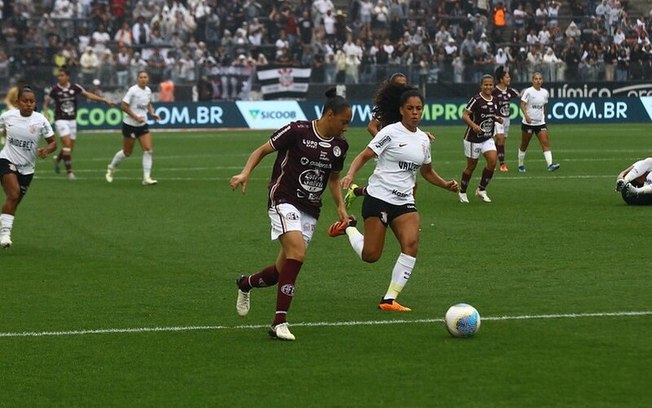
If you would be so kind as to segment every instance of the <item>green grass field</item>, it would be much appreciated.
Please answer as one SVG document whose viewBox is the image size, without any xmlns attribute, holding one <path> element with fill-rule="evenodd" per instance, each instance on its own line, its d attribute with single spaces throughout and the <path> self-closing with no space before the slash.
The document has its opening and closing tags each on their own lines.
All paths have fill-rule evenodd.
<svg viewBox="0 0 652 408">
<path fill-rule="evenodd" d="M 336 215 L 329 194 L 302 273 L 289 317 L 297 342 L 270 341 L 266 332 L 274 311 L 275 288 L 253 291 L 251 312 L 245 319 L 236 315 L 234 278 L 273 263 L 279 244 L 270 241 L 265 191 L 274 158 L 268 157 L 254 173 L 246 195 L 230 191 L 227 180 L 241 169 L 250 151 L 265 141 L 271 132 L 204 132 L 154 133 L 154 172 L 158 186 L 142 187 L 140 150 L 122 165 L 112 185 L 104 181 L 105 166 L 122 142 L 118 133 L 80 135 L 74 156 L 76 183 L 54 174 L 49 160 L 39 162 L 35 179 L 16 216 L 12 248 L 0 252 L 0 407 L 74 406 L 361 407 L 652 407 L 652 290 L 649 218 L 652 207 L 630 207 L 613 191 L 617 172 L 650 153 L 650 125 L 551 125 L 551 144 L 561 170 L 548 174 L 538 143 L 533 142 L 526 158 L 527 174 L 516 173 L 517 125 L 508 140 L 509 173 L 496 173 L 488 191 L 494 203 L 484 204 L 474 197 L 469 205 L 458 204 L 456 195 L 420 182 L 416 201 L 423 219 L 418 263 L 400 301 L 414 310 L 408 314 L 386 314 L 375 308 L 386 289 L 399 248 L 390 234 L 383 257 L 377 264 L 363 264 L 354 254 L 345 238 L 329 238 L 325 231 Z M 442 176 L 459 180 L 465 161 L 462 152 L 462 127 L 433 129 L 438 139 L 432 144 L 435 167 Z M 484 317 L 480 332 L 472 340 L 449 337 L 441 320 L 448 306 L 460 302 L 472 303 Z M 365 130 L 351 128 L 349 162 L 369 139 Z M 479 168 L 468 191 L 478 186 Z M 351 212 L 359 216 L 360 202 L 355 203 Z"/>
</svg>

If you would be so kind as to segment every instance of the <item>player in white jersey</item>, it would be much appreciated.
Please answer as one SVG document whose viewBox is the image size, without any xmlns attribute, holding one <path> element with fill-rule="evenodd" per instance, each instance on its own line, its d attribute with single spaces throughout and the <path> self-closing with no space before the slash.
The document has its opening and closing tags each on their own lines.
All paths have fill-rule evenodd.
<svg viewBox="0 0 652 408">
<path fill-rule="evenodd" d="M 543 78 L 541 73 L 535 72 L 532 79 L 532 87 L 527 88 L 522 94 L 520 107 L 523 114 L 523 118 L 521 127 L 522 133 L 521 143 L 518 154 L 518 170 L 522 173 L 526 172 L 524 161 L 527 148 L 534 133 L 536 135 L 542 148 L 548 171 L 555 171 L 561 166 L 553 161 L 546 121 L 547 107 L 549 96 L 548 91 L 542 88 Z"/>
<path fill-rule="evenodd" d="M 333 237 L 346 234 L 354 251 L 364 262 L 375 263 L 382 255 L 387 228 L 390 227 L 399 241 L 401 252 L 394 266 L 390 284 L 378 307 L 385 311 L 410 311 L 411 309 L 399 304 L 396 299 L 407 282 L 416 263 L 420 218 L 414 201 L 413 190 L 418 172 L 431 184 L 456 192 L 459 186 L 455 180 L 446 181 L 433 170 L 431 161 L 430 140 L 426 134 L 418 128 L 423 110 L 423 97 L 416 89 L 409 89 L 401 95 L 399 109 L 402 118 L 400 122 L 384 126 L 362 152 L 357 155 L 341 182 L 343 188 L 348 189 L 353 182 L 356 174 L 369 160 L 377 158 L 375 170 L 368 180 L 367 194 L 362 205 L 362 214 L 364 221 L 364 235 L 357 230 L 355 220 L 335 222 L 329 229 L 329 235 Z"/>
<path fill-rule="evenodd" d="M 616 185 L 616 191 L 621 192 L 623 198 L 627 204 L 634 205 L 647 205 L 652 204 L 652 156 L 638 161 L 633 164 L 618 174 Z"/>
<path fill-rule="evenodd" d="M 26 193 L 32 180 L 35 169 L 35 162 L 37 154 L 40 158 L 46 158 L 48 154 L 56 150 L 56 143 L 53 130 L 48 120 L 41 114 L 34 111 L 36 104 L 34 92 L 30 88 L 24 87 L 18 91 L 18 109 L 11 109 L 0 115 L 0 133 L 6 137 L 6 143 L 0 154 L 0 178 L 6 197 L 0 216 L 0 246 L 6 248 L 12 246 L 11 233 L 16 210 L 18 205 Z M 40 139 L 45 139 L 48 144 L 44 147 L 39 147 Z"/>
<path fill-rule="evenodd" d="M 154 111 L 151 101 L 151 90 L 148 86 L 149 80 L 149 74 L 145 71 L 140 71 L 137 76 L 137 84 L 129 88 L 122 100 L 121 104 L 121 108 L 125 114 L 123 118 L 122 132 L 123 138 L 123 148 L 116 153 L 107 168 L 107 172 L 105 176 L 107 182 L 112 183 L 116 167 L 126 158 L 132 154 L 136 138 L 138 140 L 143 151 L 142 163 L 143 169 L 142 185 L 154 185 L 158 181 L 151 178 L 152 158 L 152 136 L 147 123 L 148 114 L 158 121 L 160 118 Z"/>
</svg>

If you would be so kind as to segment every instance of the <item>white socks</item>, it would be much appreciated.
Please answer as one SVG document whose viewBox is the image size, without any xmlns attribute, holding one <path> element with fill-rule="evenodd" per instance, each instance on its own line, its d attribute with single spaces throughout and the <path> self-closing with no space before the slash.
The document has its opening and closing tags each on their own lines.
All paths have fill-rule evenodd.
<svg viewBox="0 0 652 408">
<path fill-rule="evenodd" d="M 522 151 L 519 149 L 518 154 L 518 164 L 519 166 L 523 166 L 524 165 L 524 161 L 526 153 L 527 152 Z"/>
<path fill-rule="evenodd" d="M 11 235 L 11 231 L 13 227 L 14 215 L 13 215 L 2 213 L 0 216 L 0 236 L 9 236 Z"/>
<path fill-rule="evenodd" d="M 405 254 L 401 253 L 396 262 L 392 272 L 392 276 L 390 284 L 383 300 L 396 299 L 407 282 L 416 263 L 416 258 Z"/>
<path fill-rule="evenodd" d="M 115 168 L 127 157 L 124 153 L 123 150 L 119 150 L 114 156 L 110 164 L 111 168 Z"/>
<path fill-rule="evenodd" d="M 150 178 L 153 160 L 152 155 L 152 151 L 143 151 L 142 161 L 143 173 L 145 179 Z M 114 156 L 109 166 L 114 169 L 127 157 L 124 153 L 123 150 L 119 150 Z"/>
<path fill-rule="evenodd" d="M 551 165 L 553 163 L 552 152 L 550 151 L 544 151 L 543 154 L 547 165 Z M 524 160 L 527 152 L 521 151 L 519 148 L 518 153 L 518 163 L 519 167 L 524 165 Z"/>
<path fill-rule="evenodd" d="M 349 241 L 353 249 L 360 258 L 362 258 L 362 252 L 364 244 L 364 236 L 354 227 L 347 227 L 345 231 L 349 239 Z"/>
<path fill-rule="evenodd" d="M 149 179 L 150 177 L 152 165 L 152 151 L 143 151 L 142 162 L 144 179 Z"/>
</svg>

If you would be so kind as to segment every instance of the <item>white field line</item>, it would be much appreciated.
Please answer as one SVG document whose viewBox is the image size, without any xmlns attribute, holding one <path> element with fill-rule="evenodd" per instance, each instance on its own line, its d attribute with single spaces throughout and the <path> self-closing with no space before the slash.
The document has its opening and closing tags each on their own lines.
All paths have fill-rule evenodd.
<svg viewBox="0 0 652 408">
<path fill-rule="evenodd" d="M 174 332 L 208 330 L 212 331 L 223 330 L 242 330 L 267 328 L 269 325 L 238 325 L 234 326 L 218 325 L 208 325 L 204 326 L 182 326 L 127 328 L 97 329 L 62 331 L 24 332 L 0 332 L 0 337 L 47 337 L 101 334 L 138 333 L 159 332 Z M 620 312 L 580 313 L 558 314 L 526 315 L 502 316 L 494 316 L 482 317 L 482 321 L 498 321 L 521 320 L 548 319 L 590 318 L 613 317 L 627 317 L 648 316 L 652 315 L 652 311 L 622 311 Z M 436 319 L 391 320 L 352 321 L 334 322 L 314 322 L 292 323 L 291 327 L 330 327 L 363 326 L 382 325 L 444 322 L 440 317 Z"/>
</svg>

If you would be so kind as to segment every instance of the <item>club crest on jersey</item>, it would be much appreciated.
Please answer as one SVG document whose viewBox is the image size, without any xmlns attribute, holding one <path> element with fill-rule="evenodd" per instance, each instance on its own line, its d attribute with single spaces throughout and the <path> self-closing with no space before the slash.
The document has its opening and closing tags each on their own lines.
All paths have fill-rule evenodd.
<svg viewBox="0 0 652 408">
<path fill-rule="evenodd" d="M 333 155 L 336 157 L 340 157 L 342 153 L 341 148 L 339 146 L 335 146 L 333 149 Z"/>
</svg>

